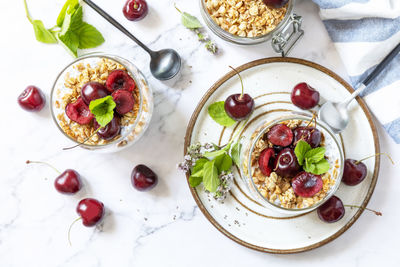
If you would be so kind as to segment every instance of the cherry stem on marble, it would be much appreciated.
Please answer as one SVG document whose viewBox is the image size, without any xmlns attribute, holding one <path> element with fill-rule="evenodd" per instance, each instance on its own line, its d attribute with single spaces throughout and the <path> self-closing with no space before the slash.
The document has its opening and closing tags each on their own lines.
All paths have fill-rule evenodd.
<svg viewBox="0 0 400 267">
<path fill-rule="evenodd" d="M 50 164 L 46 162 L 38 161 L 34 161 L 28 160 L 27 159 L 26 164 L 42 164 L 46 165 L 51 168 L 55 171 L 60 174 L 61 172 L 53 166 Z"/>
<path fill-rule="evenodd" d="M 71 246 L 72 246 L 71 237 L 71 230 L 74 224 L 82 219 L 82 217 L 78 217 L 80 218 L 75 219 L 71 224 L 68 231 L 68 241 L 70 245 Z"/>
</svg>

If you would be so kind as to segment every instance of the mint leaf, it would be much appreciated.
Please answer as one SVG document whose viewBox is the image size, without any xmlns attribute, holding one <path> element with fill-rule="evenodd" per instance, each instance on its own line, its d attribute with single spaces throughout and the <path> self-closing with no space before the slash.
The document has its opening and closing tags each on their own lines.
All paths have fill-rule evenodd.
<svg viewBox="0 0 400 267">
<path fill-rule="evenodd" d="M 202 179 L 204 172 L 204 171 L 205 170 L 201 169 L 196 172 L 192 172 L 191 176 L 196 177 L 201 177 Z"/>
<path fill-rule="evenodd" d="M 315 169 L 315 165 L 313 163 L 309 162 L 307 158 L 305 160 L 305 165 L 304 163 L 303 168 L 306 172 L 313 173 L 314 173 Z"/>
<path fill-rule="evenodd" d="M 106 97 L 94 100 L 90 102 L 89 107 L 89 108 L 91 112 L 94 116 L 98 124 L 102 127 L 104 127 L 113 119 L 114 115 L 114 109 L 116 106 L 116 104 L 113 99 L 112 96 L 106 96 Z"/>
<path fill-rule="evenodd" d="M 79 0 L 67 0 L 59 14 L 58 18 L 57 19 L 57 25 L 58 27 L 62 27 L 64 20 L 65 17 L 67 12 L 72 13 L 74 13 L 79 6 Z"/>
<path fill-rule="evenodd" d="M 202 183 L 203 179 L 204 178 L 200 177 L 190 176 L 189 179 L 189 183 L 191 187 L 196 187 Z"/>
<path fill-rule="evenodd" d="M 312 149 L 310 145 L 306 142 L 304 140 L 300 140 L 297 144 L 294 151 L 297 158 L 298 162 L 301 166 L 303 166 L 306 153 Z"/>
<path fill-rule="evenodd" d="M 218 173 L 226 172 L 230 171 L 230 170 L 232 166 L 232 158 L 225 152 L 226 153 L 222 154 L 214 159 L 215 165 L 217 167 L 218 171 Z"/>
<path fill-rule="evenodd" d="M 203 158 L 201 158 L 197 160 L 191 171 L 192 174 L 197 172 L 203 169 L 204 164 L 210 160 Z"/>
<path fill-rule="evenodd" d="M 101 33 L 93 26 L 87 23 L 83 22 L 80 27 L 78 31 L 79 41 L 79 48 L 82 49 L 92 48 L 96 47 L 100 45 L 105 41 Z"/>
<path fill-rule="evenodd" d="M 242 146 L 242 145 L 239 140 L 238 142 L 234 144 L 231 150 L 231 156 L 232 158 L 234 163 L 238 166 L 240 165 L 240 154 Z"/>
<path fill-rule="evenodd" d="M 194 16 L 193 16 L 188 13 L 184 12 L 180 14 L 182 14 L 181 21 L 183 25 L 184 26 L 189 29 L 194 29 L 201 28 L 203 27 L 199 20 Z"/>
<path fill-rule="evenodd" d="M 55 37 L 50 31 L 46 29 L 42 21 L 40 20 L 34 20 L 30 23 L 32 23 L 37 41 L 44 43 L 50 44 L 57 43 L 57 39 Z"/>
<path fill-rule="evenodd" d="M 77 57 L 78 55 L 77 51 L 79 46 L 79 38 L 77 35 L 72 32 L 66 32 L 66 33 L 62 35 L 58 35 L 58 40 L 59 38 L 60 43 L 73 57 Z"/>
<path fill-rule="evenodd" d="M 309 162 L 314 163 L 321 161 L 324 157 L 326 150 L 324 147 L 319 147 L 312 149 L 306 152 L 305 157 L 306 158 L 307 158 Z"/>
<path fill-rule="evenodd" d="M 220 183 L 220 181 L 218 177 L 218 171 L 214 161 L 210 161 L 206 163 L 203 168 L 204 169 L 203 178 L 203 184 L 206 190 L 212 193 L 216 192 Z"/>
<path fill-rule="evenodd" d="M 225 110 L 224 105 L 225 102 L 223 101 L 219 101 L 221 102 L 216 102 L 212 104 L 208 107 L 208 113 L 212 119 L 222 126 L 226 126 L 227 127 L 231 126 L 236 123 L 235 122 L 233 119 L 228 116 Z"/>
<path fill-rule="evenodd" d="M 203 156 L 207 158 L 212 159 L 221 155 L 228 151 L 229 151 L 229 150 L 231 146 L 231 142 L 229 143 L 223 148 L 222 149 L 210 152 L 205 152 Z"/>
<path fill-rule="evenodd" d="M 319 175 L 325 173 L 329 170 L 330 166 L 329 162 L 325 159 L 323 159 L 318 162 L 319 163 L 314 164 L 315 166 L 314 172 L 312 173 Z"/>
</svg>

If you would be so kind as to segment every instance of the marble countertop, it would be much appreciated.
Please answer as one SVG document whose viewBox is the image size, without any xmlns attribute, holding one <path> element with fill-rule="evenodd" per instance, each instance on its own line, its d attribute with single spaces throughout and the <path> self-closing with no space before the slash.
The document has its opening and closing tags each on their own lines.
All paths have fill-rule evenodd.
<svg viewBox="0 0 400 267">
<path fill-rule="evenodd" d="M 143 71 L 154 91 L 155 111 L 149 130 L 139 143 L 121 152 L 113 154 L 97 154 L 81 149 L 66 151 L 60 150 L 69 142 L 59 133 L 52 120 L 48 106 L 38 114 L 27 113 L 18 107 L 15 99 L 27 85 L 34 84 L 43 89 L 48 98 L 53 81 L 60 70 L 73 59 L 61 47 L 41 44 L 35 41 L 32 28 L 25 17 L 22 1 L 10 1 L 2 5 L 3 12 L 0 18 L 2 29 L 1 47 L 3 62 L 0 66 L 2 85 L 1 123 L 0 226 L 0 266 L 87 266 L 301 266 L 319 265 L 328 266 L 400 266 L 398 244 L 400 212 L 397 203 L 400 190 L 398 183 L 399 164 L 393 167 L 383 158 L 376 190 L 368 206 L 383 212 L 382 218 L 365 212 L 354 226 L 336 240 L 318 249 L 296 255 L 270 255 L 251 250 L 234 243 L 215 229 L 202 214 L 192 198 L 184 177 L 176 168 L 176 163 L 181 160 L 185 130 L 191 114 L 200 98 L 213 83 L 229 70 L 228 65 L 237 66 L 252 60 L 275 55 L 268 43 L 251 47 L 243 47 L 226 43 L 211 34 L 223 52 L 214 57 L 196 40 L 196 36 L 181 25 L 179 15 L 173 7 L 174 1 L 183 10 L 200 17 L 197 0 L 148 0 L 151 9 L 145 20 L 135 23 L 124 20 L 121 10 L 125 0 L 109 1 L 95 1 L 153 49 L 171 47 L 178 50 L 184 60 L 181 78 L 173 83 L 161 83 L 150 76 L 148 55 L 87 7 L 84 14 L 88 22 L 95 25 L 105 36 L 106 43 L 95 50 L 118 54 L 131 60 Z M 304 16 L 305 37 L 290 55 L 316 62 L 331 69 L 346 79 L 342 63 L 318 16 L 318 9 L 311 1 L 303 0 L 296 5 L 296 12 Z M 89 195 L 106 203 L 107 211 L 104 223 L 96 228 L 86 228 L 79 224 L 75 225 L 71 233 L 73 246 L 69 246 L 67 239 L 68 227 L 77 216 L 75 209 L 78 200 Z M 84 191 L 73 197 L 58 194 L 53 187 L 54 171 L 42 166 L 25 166 L 26 159 L 47 161 L 60 169 L 74 168 L 84 176 Z M 160 177 L 159 185 L 152 192 L 144 193 L 133 190 L 130 181 L 130 172 L 139 162 L 152 167 Z M 46 25 L 53 25 L 63 0 L 29 0 L 32 16 L 44 21 Z M 394 143 L 379 126 L 379 133 L 382 151 L 389 153 L 396 162 L 400 162 L 399 146 Z"/>
</svg>

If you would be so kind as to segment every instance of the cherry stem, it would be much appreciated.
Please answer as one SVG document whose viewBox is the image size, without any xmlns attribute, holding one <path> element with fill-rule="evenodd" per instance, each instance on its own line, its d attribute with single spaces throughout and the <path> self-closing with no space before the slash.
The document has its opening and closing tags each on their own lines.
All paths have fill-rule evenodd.
<svg viewBox="0 0 400 267">
<path fill-rule="evenodd" d="M 68 231 L 68 240 L 71 247 L 72 245 L 71 239 L 70 236 L 71 230 L 74 224 L 78 221 L 82 219 L 82 217 L 78 217 L 80 218 L 75 219 L 71 224 Z"/>
<path fill-rule="evenodd" d="M 355 208 L 364 209 L 362 210 L 367 210 L 374 213 L 374 214 L 378 216 L 382 216 L 383 214 L 381 212 L 370 209 L 366 207 L 365 208 L 355 205 L 343 205 L 346 207 L 350 207 L 351 209 Z"/>
<path fill-rule="evenodd" d="M 27 164 L 42 164 L 46 165 L 56 171 L 56 172 L 60 174 L 61 173 L 60 171 L 50 164 L 46 162 L 36 161 L 27 160 L 26 163 Z"/>
<path fill-rule="evenodd" d="M 182 14 L 182 11 L 179 9 L 178 8 L 176 5 L 176 3 L 174 3 L 174 6 L 177 11 Z"/>
<path fill-rule="evenodd" d="M 389 160 L 390 160 L 393 165 L 395 165 L 394 161 L 393 160 L 390 156 L 390 155 L 384 152 L 380 153 L 378 153 L 371 156 L 369 156 L 360 160 L 356 161 L 355 164 L 357 165 L 361 162 L 367 159 L 374 157 L 383 155 L 387 156 Z"/>
<path fill-rule="evenodd" d="M 314 111 L 313 114 L 313 115 L 311 119 L 307 125 L 306 127 L 308 127 L 314 122 L 316 128 L 317 124 L 317 115 Z"/>
<path fill-rule="evenodd" d="M 83 141 L 84 142 L 78 143 L 78 144 L 71 147 L 65 148 L 62 149 L 64 150 L 69 150 L 73 149 L 77 147 L 79 147 L 83 145 L 95 135 L 102 127 L 99 127 L 96 131 Z"/>
<path fill-rule="evenodd" d="M 240 96 L 239 95 L 239 99 L 240 101 L 243 97 L 244 93 L 244 87 L 242 78 L 240 74 L 236 69 L 231 66 L 229 66 L 239 77 L 241 84 L 242 92 Z"/>
</svg>

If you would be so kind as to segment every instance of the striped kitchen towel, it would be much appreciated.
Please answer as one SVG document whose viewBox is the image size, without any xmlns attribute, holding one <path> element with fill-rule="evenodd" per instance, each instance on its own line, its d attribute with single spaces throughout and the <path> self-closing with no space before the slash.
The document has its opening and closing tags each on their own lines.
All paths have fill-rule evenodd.
<svg viewBox="0 0 400 267">
<path fill-rule="evenodd" d="M 400 0 L 313 0 L 320 8 L 320 16 L 326 28 L 340 55 L 349 75 L 351 83 L 354 87 L 366 77 L 374 68 L 400 41 Z M 364 99 L 373 113 L 396 143 L 400 144 L 400 53 L 386 68 L 382 74 L 373 81 L 362 95 Z"/>
</svg>

